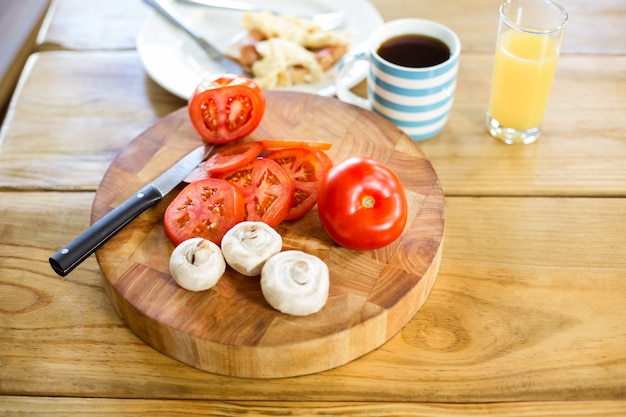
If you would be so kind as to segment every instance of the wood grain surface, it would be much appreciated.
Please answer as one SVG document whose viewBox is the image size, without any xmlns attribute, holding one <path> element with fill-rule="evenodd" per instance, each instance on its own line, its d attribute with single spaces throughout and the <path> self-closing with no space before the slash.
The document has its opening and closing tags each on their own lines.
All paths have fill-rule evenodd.
<svg viewBox="0 0 626 417">
<path fill-rule="evenodd" d="M 230 401 L 226 402 L 204 401 L 113 399 L 38 398 L 30 399 L 22 397 L 9 397 L 3 398 L 7 410 L 28 415 L 39 415 L 50 417 L 73 415 L 79 408 L 83 414 L 92 414 L 104 417 L 132 414 L 134 416 L 208 416 L 232 416 L 239 415 L 270 416 L 385 417 L 393 416 L 412 417 L 517 417 L 521 416 L 536 417 L 540 416 L 561 417 L 623 417 L 626 413 L 626 401 L 585 402 L 553 402 L 549 403 L 535 402 L 520 403 L 450 404 L 388 402 L 384 403 L 366 402 L 333 403 L 303 402 L 250 402 Z M 4 407 L 0 405 L 0 412 Z"/>
<path fill-rule="evenodd" d="M 396 127 L 381 117 L 330 98 L 304 94 L 269 92 L 267 109 L 261 126 L 250 136 L 251 140 L 267 138 L 312 139 L 333 142 L 329 155 L 336 164 L 350 156 L 372 157 L 393 169 L 403 182 L 409 203 L 409 219 L 402 237 L 386 247 L 373 251 L 353 251 L 337 246 L 323 231 L 315 209 L 297 221 L 283 223 L 277 228 L 283 237 L 283 250 L 296 249 L 318 256 L 329 266 L 331 285 L 328 302 L 320 312 L 304 317 L 291 316 L 277 312 L 264 300 L 257 277 L 246 277 L 229 268 L 213 290 L 195 293 L 179 288 L 169 274 L 169 257 L 173 248 L 162 229 L 163 210 L 176 193 L 134 221 L 96 253 L 106 278 L 106 287 L 114 305 L 131 329 L 150 345 L 163 353 L 200 369 L 232 376 L 271 378 L 315 373 L 342 365 L 380 346 L 399 331 L 423 305 L 433 285 L 439 268 L 445 221 L 445 209 L 443 193 L 434 169 L 417 145 Z M 130 144 L 111 165 L 96 194 L 92 221 L 101 216 L 201 142 L 190 121 L 185 107 L 159 121 Z"/>
<path fill-rule="evenodd" d="M 488 100 L 492 61 L 492 55 L 465 53 L 462 57 L 455 100 L 448 123 L 438 136 L 419 145 L 433 165 L 447 196 L 460 195 L 622 196 L 626 195 L 626 150 L 622 126 L 626 97 L 626 56 L 561 56 L 544 126 L 545 135 L 537 146 L 523 147 L 504 146 L 489 136 L 484 127 L 484 116 Z M 0 189 L 95 191 L 108 167 L 124 147 L 159 119 L 185 105 L 184 101 L 166 92 L 147 76 L 136 53 L 131 51 L 92 52 L 46 51 L 31 56 L 19 93 L 0 132 Z M 33 123 L 34 114 L 44 122 Z"/>
<path fill-rule="evenodd" d="M 545 136 L 533 146 L 509 147 L 492 140 L 483 128 L 491 78 L 498 0 L 370 0 L 386 20 L 410 16 L 436 20 L 456 30 L 463 44 L 456 97 L 449 121 L 441 135 L 419 145 L 437 172 L 446 196 L 446 229 L 441 266 L 430 296 L 415 317 L 382 347 L 338 368 L 305 376 L 267 380 L 232 377 L 201 371 L 157 352 L 135 335 L 116 313 L 106 293 L 102 271 L 94 255 L 63 280 L 49 268 L 48 256 L 88 226 L 95 193 L 107 168 L 124 147 L 160 119 L 186 103 L 165 91 L 145 74 L 135 48 L 135 37 L 151 9 L 140 0 L 56 0 L 37 52 L 30 57 L 0 132 L 0 415 L 58 416 L 75 415 L 132 415 L 457 416 L 626 416 L 626 302 L 626 186 L 625 110 L 626 106 L 626 4 L 621 0 L 559 0 L 571 15 L 544 125 Z"/>
<path fill-rule="evenodd" d="M 442 408 L 451 403 L 466 403 L 482 410 L 486 403 L 519 402 L 551 402 L 568 401 L 573 416 L 580 411 L 582 401 L 598 401 L 598 411 L 607 400 L 625 400 L 626 372 L 626 336 L 624 295 L 626 291 L 626 198 L 446 197 L 446 228 L 441 266 L 430 296 L 415 317 L 395 336 L 378 349 L 336 369 L 301 377 L 256 380 L 218 375 L 193 368 L 157 352 L 131 332 L 114 310 L 105 290 L 103 274 L 95 257 L 91 257 L 64 280 L 59 278 L 48 265 L 47 257 L 88 226 L 93 192 L 0 192 L 0 271 L 0 352 L 0 388 L 3 395 L 124 399 L 242 401 L 318 401 L 321 408 L 332 402 L 354 401 L 435 403 Z M 527 415 L 551 415 L 540 410 Z M 372 413 L 384 404 L 371 405 Z"/>
</svg>

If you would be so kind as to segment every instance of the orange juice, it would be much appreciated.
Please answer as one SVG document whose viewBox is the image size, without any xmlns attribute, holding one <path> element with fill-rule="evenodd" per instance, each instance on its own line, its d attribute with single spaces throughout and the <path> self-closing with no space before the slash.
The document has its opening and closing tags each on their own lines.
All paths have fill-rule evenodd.
<svg viewBox="0 0 626 417">
<path fill-rule="evenodd" d="M 521 131 L 539 127 L 542 122 L 556 67 L 558 56 L 557 41 L 549 35 L 541 35 L 512 30 L 507 30 L 501 34 L 500 39 L 496 48 L 493 80 L 490 104 L 490 114 L 501 126 Z"/>
</svg>

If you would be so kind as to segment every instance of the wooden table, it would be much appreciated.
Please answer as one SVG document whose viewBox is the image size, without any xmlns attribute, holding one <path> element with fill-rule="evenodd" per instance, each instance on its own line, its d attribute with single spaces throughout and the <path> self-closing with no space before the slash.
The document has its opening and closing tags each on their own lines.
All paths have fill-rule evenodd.
<svg viewBox="0 0 626 417">
<path fill-rule="evenodd" d="M 441 268 L 430 297 L 412 321 L 382 347 L 344 366 L 309 376 L 264 380 L 220 376 L 195 369 L 156 352 L 133 334 L 116 314 L 103 288 L 102 274 L 94 256 L 63 280 L 54 274 L 46 261 L 53 252 L 88 226 L 93 197 L 105 170 L 121 149 L 158 119 L 186 104 L 147 78 L 135 48 L 135 37 L 149 11 L 139 0 L 53 0 L 40 42 L 26 64 L 0 133 L 0 414 L 65 415 L 98 414 L 177 415 L 212 414 L 389 416 L 394 415 L 446 416 L 457 415 L 626 415 L 626 41 L 626 5 L 620 0 L 561 0 L 571 16 L 540 142 L 527 146 L 505 146 L 490 138 L 482 125 L 490 86 L 498 0 L 372 1 L 386 20 L 407 16 L 430 18 L 450 26 L 459 34 L 463 46 L 456 99 L 448 125 L 439 136 L 421 144 L 444 185 L 447 208 L 446 234 Z"/>
</svg>

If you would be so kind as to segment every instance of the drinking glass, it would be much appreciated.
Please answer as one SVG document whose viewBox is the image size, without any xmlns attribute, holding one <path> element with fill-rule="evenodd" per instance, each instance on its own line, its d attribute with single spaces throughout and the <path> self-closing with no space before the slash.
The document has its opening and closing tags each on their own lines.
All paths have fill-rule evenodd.
<svg viewBox="0 0 626 417">
<path fill-rule="evenodd" d="M 550 0 L 506 0 L 499 8 L 500 15 L 490 100 L 486 120 L 487 128 L 492 136 L 508 144 L 530 144 L 539 138 L 544 115 L 553 80 L 565 27 L 568 19 L 567 13 L 562 7 Z"/>
</svg>

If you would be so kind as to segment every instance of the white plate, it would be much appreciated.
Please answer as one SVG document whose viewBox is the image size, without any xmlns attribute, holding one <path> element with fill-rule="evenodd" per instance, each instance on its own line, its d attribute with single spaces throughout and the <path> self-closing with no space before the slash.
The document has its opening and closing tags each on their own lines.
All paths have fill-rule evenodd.
<svg viewBox="0 0 626 417">
<path fill-rule="evenodd" d="M 205 76 L 216 72 L 220 69 L 187 34 L 175 27 L 155 11 L 145 22 L 137 36 L 137 47 L 140 58 L 147 73 L 158 84 L 175 95 L 186 100 Z M 366 0 L 296 0 L 288 2 L 281 0 L 248 0 L 249 2 L 262 3 L 264 7 L 281 10 L 292 14 L 321 13 L 335 11 L 345 11 L 348 20 L 344 29 L 352 35 L 352 44 L 357 45 L 367 39 L 372 30 L 384 21 L 376 9 Z M 185 4 L 174 1 L 171 3 L 197 32 L 223 51 L 241 37 L 244 31 L 241 22 L 241 12 L 215 9 L 206 7 Z M 328 70 L 326 79 L 313 84 L 304 84 L 286 88 L 286 90 L 313 93 L 331 97 L 335 93 L 334 78 L 335 68 Z M 356 84 L 366 76 L 362 66 L 347 76 L 347 84 Z"/>
</svg>

